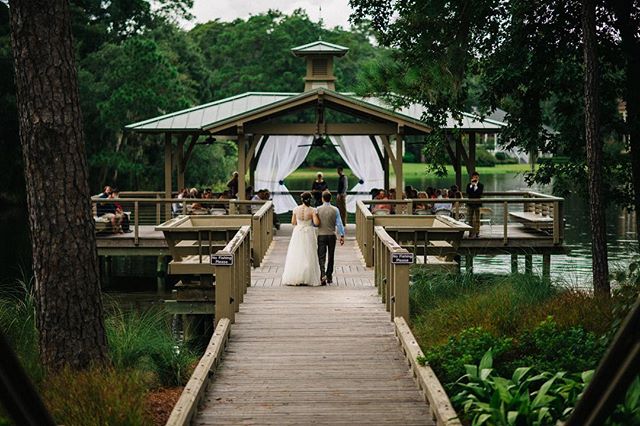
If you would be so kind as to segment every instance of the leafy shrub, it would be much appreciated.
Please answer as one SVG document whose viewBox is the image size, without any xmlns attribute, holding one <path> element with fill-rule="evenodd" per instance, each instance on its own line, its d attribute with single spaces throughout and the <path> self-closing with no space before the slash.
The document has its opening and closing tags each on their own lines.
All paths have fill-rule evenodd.
<svg viewBox="0 0 640 426">
<path fill-rule="evenodd" d="M 335 149 L 331 147 L 327 148 L 312 148 L 306 158 L 302 166 L 305 167 L 312 167 L 331 168 L 345 165 L 344 161 Z"/>
<path fill-rule="evenodd" d="M 624 401 L 618 405 L 606 423 L 607 426 L 628 425 L 636 425 L 640 424 L 640 377 L 637 377 L 632 383 L 626 393 Z"/>
<path fill-rule="evenodd" d="M 429 273 L 420 268 L 412 269 L 413 284 L 410 291 L 413 332 L 425 348 L 445 342 L 450 336 L 470 327 L 480 327 L 497 335 L 515 336 L 528 324 L 527 313 L 533 307 L 543 303 L 558 292 L 555 288 L 537 277 L 526 275 L 499 276 L 491 275 L 450 275 Z"/>
<path fill-rule="evenodd" d="M 20 360 L 23 366 L 34 382 L 40 381 L 43 373 L 39 357 L 38 333 L 36 327 L 36 304 L 34 291 L 31 280 L 24 279 L 4 286 L 0 289 L 0 327 Z"/>
<path fill-rule="evenodd" d="M 483 148 L 479 147 L 476 150 L 476 166 L 485 167 L 494 167 L 496 164 L 496 158 L 490 152 Z"/>
<path fill-rule="evenodd" d="M 68 369 L 47 376 L 42 387 L 42 392 L 45 403 L 58 424 L 86 426 L 119 425 L 142 425 L 151 424 L 144 411 L 145 403 L 145 387 L 139 374 L 132 371 L 118 371 L 111 369 L 92 368 L 85 371 L 76 371 Z"/>
<path fill-rule="evenodd" d="M 105 319 L 111 359 L 117 369 L 134 369 L 152 376 L 152 379 L 165 386 L 174 386 L 186 383 L 191 372 L 191 367 L 197 359 L 196 355 L 186 347 L 178 345 L 171 332 L 170 327 L 161 311 L 149 310 L 141 313 L 135 312 L 124 312 L 117 310 Z"/>
<path fill-rule="evenodd" d="M 510 156 L 506 153 L 501 151 L 495 153 L 495 158 L 497 163 L 500 164 L 518 164 L 518 159 Z"/>
<path fill-rule="evenodd" d="M 465 365 L 466 374 L 455 384 L 458 391 L 452 398 L 452 403 L 462 411 L 462 416 L 470 419 L 473 425 L 489 424 L 494 425 L 551 425 L 560 420 L 565 420 L 570 414 L 577 400 L 593 376 L 593 371 L 586 371 L 579 375 L 569 375 L 563 372 L 554 374 L 546 372 L 534 374 L 532 367 L 523 367 L 515 370 L 510 379 L 494 375 L 492 351 L 488 350 L 478 365 Z"/>
<path fill-rule="evenodd" d="M 405 151 L 404 155 L 403 156 L 403 163 L 419 163 L 419 157 L 413 152 L 409 151 Z"/>
<path fill-rule="evenodd" d="M 440 380 L 448 387 L 465 373 L 465 364 L 478 363 L 489 349 L 493 348 L 493 351 L 498 357 L 511 349 L 513 343 L 511 338 L 501 337 L 496 337 L 480 327 L 465 329 L 458 335 L 450 338 L 446 344 L 435 347 L 426 351 L 424 358 L 419 361 L 428 363 L 432 368 Z"/>
<path fill-rule="evenodd" d="M 560 328 L 553 318 L 549 317 L 532 330 L 523 332 L 517 339 L 517 343 L 514 347 L 514 353 L 510 356 L 516 360 L 508 364 L 501 370 L 509 372 L 522 365 L 532 365 L 538 371 L 562 371 L 577 372 L 595 368 L 604 354 L 606 347 L 601 340 L 594 334 L 585 330 L 581 327 L 573 327 L 566 329 Z"/>
</svg>

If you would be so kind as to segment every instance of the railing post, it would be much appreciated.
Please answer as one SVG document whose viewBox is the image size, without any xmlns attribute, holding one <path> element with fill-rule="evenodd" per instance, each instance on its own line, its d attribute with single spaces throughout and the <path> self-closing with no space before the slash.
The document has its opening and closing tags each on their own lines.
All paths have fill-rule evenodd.
<svg viewBox="0 0 640 426">
<path fill-rule="evenodd" d="M 134 205 L 134 245 L 138 246 L 139 242 L 139 202 L 135 200 Z"/>
<path fill-rule="evenodd" d="M 365 263 L 367 267 L 371 267 L 373 260 L 373 242 L 374 224 L 374 220 L 373 216 L 368 216 L 370 217 L 366 217 L 365 230 Z"/>
<path fill-rule="evenodd" d="M 403 317 L 408 323 L 409 319 L 409 265 L 405 264 L 396 264 L 392 266 L 394 270 L 393 289 L 392 321 L 395 317 Z M 407 251 L 403 249 L 402 251 Z"/>
<path fill-rule="evenodd" d="M 229 201 L 229 215 L 236 214 L 237 214 L 238 208 L 236 203 L 232 201 Z"/>
<path fill-rule="evenodd" d="M 508 245 L 508 217 L 509 219 L 508 210 L 508 202 L 505 201 L 503 204 L 503 210 L 504 208 L 503 215 L 503 222 L 504 220 L 503 227 L 503 241 L 504 245 Z"/>
<path fill-rule="evenodd" d="M 559 201 L 554 202 L 553 215 L 553 241 L 554 245 L 558 245 L 563 237 L 563 229 L 564 225 L 562 205 Z"/>
<path fill-rule="evenodd" d="M 215 296 L 215 325 L 217 325 L 221 318 L 229 318 L 232 324 L 235 322 L 234 292 L 232 292 L 233 284 L 233 266 L 216 266 L 215 271 L 216 275 Z M 218 254 L 232 255 L 230 254 L 232 253 L 219 251 Z"/>
<path fill-rule="evenodd" d="M 161 218 L 161 202 L 159 201 L 161 198 L 159 194 L 156 194 L 156 199 L 158 200 L 156 204 L 156 220 L 155 225 L 158 225 L 162 223 Z"/>
<path fill-rule="evenodd" d="M 252 217 L 252 221 L 253 255 L 254 267 L 260 266 L 262 258 L 263 250 L 263 237 L 261 217 L 254 215 Z"/>
</svg>

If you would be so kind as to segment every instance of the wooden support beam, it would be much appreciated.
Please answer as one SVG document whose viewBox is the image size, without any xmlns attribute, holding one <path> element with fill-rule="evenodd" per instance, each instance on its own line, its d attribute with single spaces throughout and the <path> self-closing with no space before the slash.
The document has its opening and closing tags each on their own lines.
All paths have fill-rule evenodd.
<svg viewBox="0 0 640 426">
<path fill-rule="evenodd" d="M 464 193 L 462 186 L 462 170 L 461 172 L 462 165 L 461 154 L 464 149 L 462 145 L 461 136 L 462 135 L 458 134 L 455 139 L 455 148 L 456 166 L 455 170 L 456 178 L 456 184 L 460 191 Z"/>
<path fill-rule="evenodd" d="M 532 256 L 531 254 L 527 254 L 526 256 L 525 254 L 525 274 L 529 274 L 528 275 L 532 274 L 533 268 Z"/>
<path fill-rule="evenodd" d="M 239 132 L 238 135 L 237 148 L 238 146 L 238 172 L 239 176 L 238 183 L 238 192 L 237 196 L 239 200 L 246 200 L 246 183 L 245 179 L 246 171 L 246 143 L 245 136 L 243 132 Z"/>
<path fill-rule="evenodd" d="M 395 156 L 393 152 L 389 141 L 389 137 L 385 135 L 381 135 L 381 139 L 386 153 L 388 158 L 391 162 L 395 169 L 396 161 Z"/>
<path fill-rule="evenodd" d="M 249 146 L 247 151 L 246 160 L 246 166 L 247 170 L 251 170 L 251 164 L 254 157 L 255 156 L 256 148 L 262 136 L 261 134 L 253 134 L 249 139 Z"/>
<path fill-rule="evenodd" d="M 518 255 L 516 254 L 512 254 L 511 257 L 511 273 L 514 274 L 518 273 Z"/>
<path fill-rule="evenodd" d="M 551 262 L 551 255 L 547 253 L 543 255 L 542 272 L 542 276 L 543 280 L 548 281 L 550 280 Z"/>
<path fill-rule="evenodd" d="M 390 168 L 389 170 L 390 164 L 390 160 L 388 154 L 386 150 L 384 150 L 383 159 L 384 182 L 384 190 L 388 192 L 389 190 L 389 182 Z"/>
<path fill-rule="evenodd" d="M 396 136 L 396 153 L 394 167 L 396 178 L 396 200 L 402 200 L 403 190 L 404 187 L 403 182 L 403 171 L 402 167 L 403 149 L 403 134 L 399 132 Z"/>
<path fill-rule="evenodd" d="M 382 134 L 390 135 L 395 133 L 396 128 L 394 124 L 376 123 L 321 123 L 321 133 L 329 135 L 359 135 Z M 247 124 L 244 129 L 245 133 L 277 135 L 295 134 L 300 135 L 314 135 L 318 133 L 318 124 L 314 123 L 260 123 L 258 124 Z"/>
<path fill-rule="evenodd" d="M 384 158 L 376 139 L 374 135 L 370 135 L 369 138 L 372 143 L 374 148 L 383 168 L 384 168 Z"/>
<path fill-rule="evenodd" d="M 469 175 L 473 172 L 470 171 L 472 167 L 469 156 L 462 142 L 462 135 L 458 135 L 457 140 L 457 147 L 458 151 L 457 155 L 461 155 L 462 159 L 463 160 L 466 167 L 468 173 Z"/>
<path fill-rule="evenodd" d="M 176 155 L 177 181 L 177 190 L 179 191 L 185 187 L 185 167 L 186 165 L 184 161 L 184 144 L 188 136 L 187 134 L 177 136 L 178 137 Z"/>
<path fill-rule="evenodd" d="M 469 163 L 470 167 L 467 167 L 468 173 L 470 175 L 475 172 L 476 164 L 476 132 L 469 132 L 469 141 L 468 145 L 469 153 L 468 151 L 469 159 Z"/>
<path fill-rule="evenodd" d="M 187 165 L 190 158 L 192 152 L 200 135 L 198 134 L 193 134 L 192 133 L 190 142 L 186 152 L 183 157 L 183 169 L 186 170 L 186 165 Z"/>
<path fill-rule="evenodd" d="M 171 140 L 172 138 L 171 133 L 167 132 L 165 135 L 165 145 L 164 149 L 165 165 L 164 169 L 165 193 L 165 198 L 171 198 L 172 192 L 172 144 Z M 165 206 L 165 220 L 169 220 L 171 217 L 171 204 L 167 203 Z"/>
</svg>

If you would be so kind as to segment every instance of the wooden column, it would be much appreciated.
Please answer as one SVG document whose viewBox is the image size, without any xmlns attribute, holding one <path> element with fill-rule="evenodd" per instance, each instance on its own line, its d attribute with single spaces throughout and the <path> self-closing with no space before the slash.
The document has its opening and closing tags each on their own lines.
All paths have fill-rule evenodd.
<svg viewBox="0 0 640 426">
<path fill-rule="evenodd" d="M 466 273 L 473 273 L 473 260 L 474 260 L 472 255 L 466 255 L 465 258 L 465 265 Z"/>
<path fill-rule="evenodd" d="M 518 273 L 518 255 L 516 254 L 512 254 L 511 257 L 511 273 L 513 274 Z"/>
<path fill-rule="evenodd" d="M 526 255 L 525 256 L 525 274 L 532 274 L 533 268 L 532 255 L 528 254 Z"/>
<path fill-rule="evenodd" d="M 542 272 L 542 276 L 543 280 L 549 281 L 550 280 L 551 260 L 551 255 L 547 253 L 543 254 Z"/>
<path fill-rule="evenodd" d="M 257 163 L 255 155 L 251 154 L 249 161 L 249 184 L 253 189 L 254 193 L 258 191 L 258 188 L 255 188 L 255 170 Z M 259 135 L 252 135 L 251 145 L 259 143 L 260 137 Z"/>
<path fill-rule="evenodd" d="M 186 139 L 186 135 L 179 137 L 177 145 L 176 159 L 177 165 L 177 191 L 182 190 L 185 186 L 184 148 L 184 143 Z"/>
<path fill-rule="evenodd" d="M 245 179 L 246 171 L 246 143 L 245 136 L 243 132 L 239 131 L 238 134 L 237 147 L 238 145 L 238 168 L 237 170 L 239 175 L 238 186 L 238 196 L 237 194 L 239 200 L 246 200 L 246 183 Z"/>
<path fill-rule="evenodd" d="M 164 151 L 165 163 L 164 172 L 165 188 L 165 198 L 171 198 L 172 192 L 172 156 L 171 133 L 166 132 L 165 135 L 165 147 Z M 171 217 L 171 203 L 166 203 L 164 208 L 165 214 L 165 220 L 169 220 Z"/>
<path fill-rule="evenodd" d="M 470 174 L 476 171 L 476 132 L 470 132 L 469 135 L 468 150 L 469 150 L 468 154 L 469 158 L 470 168 L 469 172 Z"/>
<path fill-rule="evenodd" d="M 402 157 L 403 137 L 402 132 L 395 135 L 396 139 L 396 160 L 395 164 L 396 184 L 396 200 L 402 200 L 402 195 L 404 186 L 403 183 Z"/>
<path fill-rule="evenodd" d="M 462 186 L 462 159 L 461 155 L 462 147 L 461 134 L 457 134 L 455 140 L 455 150 L 456 162 L 455 166 L 456 166 L 455 172 L 456 176 L 456 184 L 459 190 L 464 193 Z"/>
<path fill-rule="evenodd" d="M 383 159 L 384 181 L 384 189 L 387 193 L 389 191 L 390 169 L 389 170 L 390 165 L 389 156 L 385 149 L 383 155 Z"/>
</svg>

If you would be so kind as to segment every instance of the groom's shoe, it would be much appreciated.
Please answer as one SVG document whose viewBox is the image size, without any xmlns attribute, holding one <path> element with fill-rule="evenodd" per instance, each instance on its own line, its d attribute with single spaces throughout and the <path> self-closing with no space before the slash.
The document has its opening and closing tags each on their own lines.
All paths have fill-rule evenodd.
<svg viewBox="0 0 640 426">
<path fill-rule="evenodd" d="M 327 278 L 324 276 L 322 276 L 321 279 L 321 284 L 322 286 L 326 286 L 327 284 Z"/>
<path fill-rule="evenodd" d="M 332 276 L 328 275 L 327 274 L 326 281 L 328 284 L 332 284 L 333 283 L 332 278 Z"/>
</svg>

